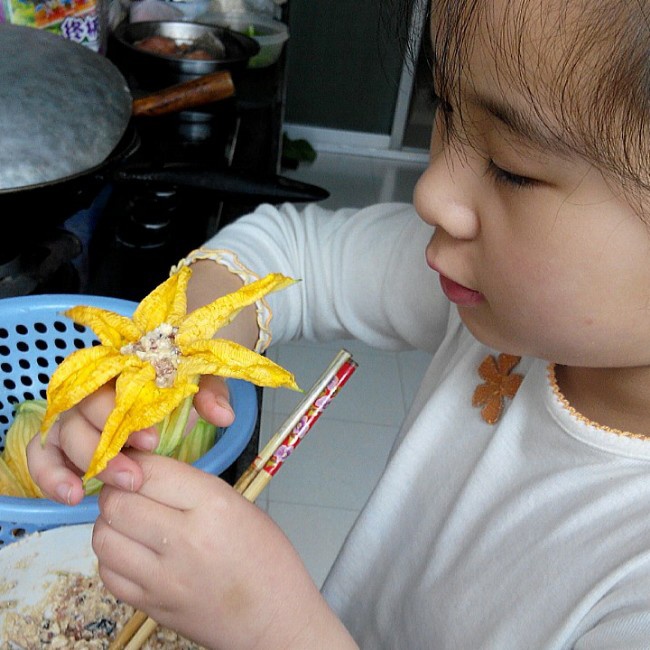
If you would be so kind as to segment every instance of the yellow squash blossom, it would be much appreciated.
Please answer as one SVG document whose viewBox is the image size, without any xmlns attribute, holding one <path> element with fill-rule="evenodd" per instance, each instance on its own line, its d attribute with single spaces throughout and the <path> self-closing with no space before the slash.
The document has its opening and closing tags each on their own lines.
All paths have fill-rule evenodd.
<svg viewBox="0 0 650 650">
<path fill-rule="evenodd" d="M 299 389 L 292 374 L 268 359 L 234 342 L 213 337 L 218 330 L 227 324 L 244 308 L 269 293 L 294 284 L 294 280 L 280 274 L 271 274 L 188 314 L 185 294 L 192 270 L 185 266 L 152 291 L 136 308 L 131 318 L 93 306 L 77 306 L 67 310 L 64 314 L 79 324 L 93 329 L 101 344 L 75 351 L 61 363 L 51 377 L 47 390 L 47 409 L 41 425 L 42 441 L 61 413 L 71 408 L 106 383 L 116 378 L 116 403 L 104 426 L 99 443 L 84 478 L 84 482 L 101 472 L 119 452 L 131 433 L 159 423 L 178 407 L 183 408 L 197 391 L 200 376 L 206 374 L 243 379 L 261 386 Z"/>
</svg>

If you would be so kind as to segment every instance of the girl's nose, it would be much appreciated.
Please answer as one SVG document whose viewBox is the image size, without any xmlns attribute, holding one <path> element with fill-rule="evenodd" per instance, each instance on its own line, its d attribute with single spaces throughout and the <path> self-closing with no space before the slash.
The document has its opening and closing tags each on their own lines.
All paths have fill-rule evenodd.
<svg viewBox="0 0 650 650">
<path fill-rule="evenodd" d="M 475 208 L 477 196 L 476 188 L 477 175 L 470 162 L 461 149 L 453 145 L 443 147 L 433 142 L 429 165 L 417 182 L 414 192 L 414 205 L 419 215 L 425 222 L 445 230 L 449 235 L 457 239 L 471 239 L 477 236 L 481 225 Z"/>
</svg>

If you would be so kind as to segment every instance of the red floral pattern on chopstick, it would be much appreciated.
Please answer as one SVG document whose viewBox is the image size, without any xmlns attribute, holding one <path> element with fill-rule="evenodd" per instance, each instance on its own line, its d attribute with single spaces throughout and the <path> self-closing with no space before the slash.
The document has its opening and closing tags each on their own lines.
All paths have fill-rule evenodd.
<svg viewBox="0 0 650 650">
<path fill-rule="evenodd" d="M 291 454 L 313 426 L 341 388 L 357 368 L 356 362 L 349 360 L 344 363 L 333 378 L 327 385 L 290 433 L 267 462 L 261 471 L 272 477 L 280 468 L 284 462 Z"/>
</svg>

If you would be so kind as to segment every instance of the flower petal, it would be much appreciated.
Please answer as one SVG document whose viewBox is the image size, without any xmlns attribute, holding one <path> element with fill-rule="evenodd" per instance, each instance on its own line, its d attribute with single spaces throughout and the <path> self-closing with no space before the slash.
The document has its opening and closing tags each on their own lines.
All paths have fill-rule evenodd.
<svg viewBox="0 0 650 650">
<path fill-rule="evenodd" d="M 523 376 L 517 373 L 504 377 L 501 388 L 501 394 L 508 397 L 513 398 L 518 390 L 523 380 Z"/>
<path fill-rule="evenodd" d="M 484 420 L 489 424 L 495 424 L 500 417 L 502 411 L 503 405 L 503 401 L 499 398 L 495 397 L 486 404 L 481 411 L 481 414 Z"/>
<path fill-rule="evenodd" d="M 121 450 L 131 433 L 158 423 L 187 397 L 197 392 L 199 387 L 189 382 L 181 382 L 170 388 L 158 388 L 155 383 L 155 371 L 149 363 L 137 368 L 124 370 L 116 382 L 116 405 L 107 420 L 99 442 L 83 480 L 87 481 L 105 469 L 107 465 Z"/>
<path fill-rule="evenodd" d="M 296 280 L 277 273 L 272 273 L 259 280 L 244 286 L 236 291 L 221 297 L 209 304 L 196 310 L 188 315 L 180 325 L 176 338 L 177 343 L 181 348 L 193 341 L 201 339 L 211 339 L 218 330 L 233 320 L 241 310 L 271 292 L 283 289 L 295 283 Z"/>
<path fill-rule="evenodd" d="M 77 306 L 64 311 L 65 315 L 77 323 L 92 329 L 103 345 L 114 347 L 118 350 L 126 343 L 136 341 L 144 334 L 137 327 L 130 318 L 121 315 L 104 309 L 90 306 Z"/>
<path fill-rule="evenodd" d="M 272 361 L 234 342 L 223 339 L 197 341 L 186 347 L 178 369 L 179 375 L 193 376 L 207 374 L 243 379 L 260 386 L 275 387 L 284 387 L 300 391 L 293 374 Z"/>
<path fill-rule="evenodd" d="M 76 405 L 83 399 L 120 373 L 126 366 L 143 363 L 133 355 L 126 356 L 118 353 L 111 347 L 95 346 L 78 350 L 67 357 L 57 368 L 51 378 L 47 390 L 47 409 L 41 427 L 41 433 L 44 441 L 47 432 L 61 413 Z"/>
<path fill-rule="evenodd" d="M 175 326 L 179 324 L 186 313 L 187 306 L 186 297 L 186 288 L 192 273 L 191 268 L 183 267 L 164 282 L 159 285 L 147 296 L 140 302 L 133 315 L 133 322 L 144 332 L 149 332 L 163 323 L 168 323 Z"/>
</svg>

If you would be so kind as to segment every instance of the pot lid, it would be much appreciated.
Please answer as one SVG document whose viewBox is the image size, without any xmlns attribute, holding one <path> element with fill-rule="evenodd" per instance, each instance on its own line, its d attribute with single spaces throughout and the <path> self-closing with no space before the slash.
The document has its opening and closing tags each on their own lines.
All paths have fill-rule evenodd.
<svg viewBox="0 0 650 650">
<path fill-rule="evenodd" d="M 59 180 L 95 167 L 108 157 L 125 131 L 131 116 L 132 98 L 126 81 L 117 68 L 102 55 L 81 44 L 75 43 L 61 36 L 34 27 L 0 24 L 0 129 L 2 145 L 0 149 L 0 190 L 16 189 Z"/>
</svg>

